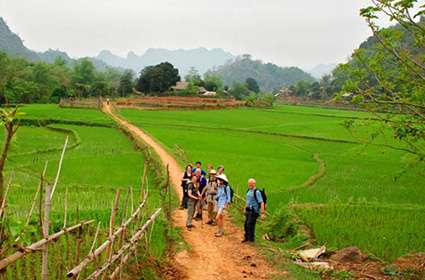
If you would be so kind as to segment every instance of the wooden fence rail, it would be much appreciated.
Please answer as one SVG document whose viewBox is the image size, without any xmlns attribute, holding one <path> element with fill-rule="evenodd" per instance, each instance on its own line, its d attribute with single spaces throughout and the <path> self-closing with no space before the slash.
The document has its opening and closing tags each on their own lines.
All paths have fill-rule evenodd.
<svg viewBox="0 0 425 280">
<path fill-rule="evenodd" d="M 117 253 L 112 256 L 99 268 L 95 271 L 88 277 L 85 279 L 96 279 L 100 276 L 118 260 L 120 260 L 123 255 L 128 251 L 131 251 L 144 235 L 144 234 L 148 228 L 155 220 L 159 215 L 161 211 L 161 207 L 155 211 L 140 229 L 131 237 L 130 241 L 125 244 L 119 249 Z"/>
<path fill-rule="evenodd" d="M 67 273 L 67 277 L 74 277 L 78 275 L 83 269 L 97 258 L 102 252 L 106 250 L 121 233 L 128 227 L 139 214 L 141 210 L 145 205 L 148 196 L 146 193 L 144 200 L 129 218 L 126 222 L 121 225 L 108 239 L 97 248 L 87 255 L 80 264 L 75 267 Z"/>
<path fill-rule="evenodd" d="M 88 225 L 94 222 L 94 220 L 89 220 L 91 221 L 86 221 L 70 227 L 65 228 L 60 231 L 50 235 L 46 238 L 40 240 L 26 247 L 21 248 L 20 250 L 9 256 L 1 260 L 0 261 L 0 271 L 18 260 L 22 258 L 26 255 L 35 251 L 40 251 L 44 245 L 56 240 L 60 237 L 66 233 L 73 232 L 81 228 L 86 225 Z"/>
</svg>

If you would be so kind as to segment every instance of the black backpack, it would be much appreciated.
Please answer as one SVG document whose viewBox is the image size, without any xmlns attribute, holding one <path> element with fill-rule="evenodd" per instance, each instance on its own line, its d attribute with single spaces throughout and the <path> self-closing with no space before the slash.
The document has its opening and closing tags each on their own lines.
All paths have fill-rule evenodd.
<svg viewBox="0 0 425 280">
<path fill-rule="evenodd" d="M 261 195 L 262 199 L 264 203 L 265 209 L 267 205 L 267 196 L 264 188 L 262 189 L 256 189 L 255 192 L 256 192 L 259 191 Z M 260 206 L 260 202 L 259 204 L 256 193 L 254 195 L 254 197 L 258 205 Z"/>
<path fill-rule="evenodd" d="M 226 197 L 227 195 L 227 188 L 229 188 L 230 192 L 230 203 L 231 203 L 233 202 L 234 192 L 233 188 L 229 185 L 225 186 Z"/>
</svg>

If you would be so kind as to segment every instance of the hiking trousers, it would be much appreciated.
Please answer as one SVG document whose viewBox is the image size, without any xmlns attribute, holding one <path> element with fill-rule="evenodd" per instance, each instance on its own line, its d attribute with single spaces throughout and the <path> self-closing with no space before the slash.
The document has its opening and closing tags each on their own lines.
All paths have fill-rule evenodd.
<svg viewBox="0 0 425 280">
<path fill-rule="evenodd" d="M 188 204 L 189 198 L 188 193 L 188 189 L 187 185 L 183 185 L 185 186 L 182 186 L 183 191 L 183 195 L 181 203 L 181 207 L 185 208 L 186 209 L 188 208 Z"/>
<path fill-rule="evenodd" d="M 196 203 L 197 201 L 191 198 L 189 198 L 188 202 L 187 215 L 187 219 L 186 226 L 192 226 L 192 221 L 195 210 Z"/>
<path fill-rule="evenodd" d="M 255 228 L 258 216 L 260 215 L 253 210 L 247 210 L 246 214 L 244 215 L 246 216 L 244 228 L 245 232 L 245 240 L 250 241 L 254 241 L 255 237 Z"/>
<path fill-rule="evenodd" d="M 209 221 L 214 221 L 215 219 L 216 213 L 215 215 L 214 209 L 215 211 L 215 201 L 209 201 L 208 204 L 208 217 Z"/>
<path fill-rule="evenodd" d="M 196 213 L 196 218 L 202 218 L 203 209 L 204 205 L 204 200 L 199 200 L 200 201 L 197 201 L 196 205 L 196 209 L 197 215 Z"/>
</svg>

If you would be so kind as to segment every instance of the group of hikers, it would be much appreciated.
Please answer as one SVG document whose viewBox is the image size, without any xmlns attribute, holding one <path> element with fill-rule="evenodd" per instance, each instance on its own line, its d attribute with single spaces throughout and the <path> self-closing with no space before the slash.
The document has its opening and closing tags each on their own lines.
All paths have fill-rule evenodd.
<svg viewBox="0 0 425 280">
<path fill-rule="evenodd" d="M 186 228 L 190 231 L 194 228 L 193 219 L 203 222 L 203 217 L 204 207 L 207 210 L 208 220 L 206 224 L 213 226 L 218 225 L 218 230 L 214 235 L 221 238 L 224 234 L 224 219 L 227 209 L 232 202 L 233 198 L 233 190 L 230 185 L 227 177 L 224 172 L 224 166 L 220 165 L 216 170 L 210 164 L 207 171 L 202 169 L 202 163 L 198 161 L 195 166 L 187 165 L 182 180 L 183 197 L 181 203 L 181 209 L 187 209 L 187 215 Z M 255 225 L 259 216 L 264 222 L 265 216 L 265 212 L 266 198 L 264 190 L 261 191 L 256 188 L 256 181 L 252 178 L 248 180 L 248 190 L 246 194 L 246 204 L 244 210 L 245 215 L 244 238 L 241 242 L 254 242 L 255 236 Z"/>
</svg>

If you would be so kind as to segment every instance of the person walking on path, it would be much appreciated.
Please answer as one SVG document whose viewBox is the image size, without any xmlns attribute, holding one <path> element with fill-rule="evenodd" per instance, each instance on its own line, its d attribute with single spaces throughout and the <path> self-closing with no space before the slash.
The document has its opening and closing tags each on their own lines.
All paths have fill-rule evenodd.
<svg viewBox="0 0 425 280">
<path fill-rule="evenodd" d="M 202 170 L 200 169 L 196 169 L 195 175 L 198 181 L 199 192 L 200 194 L 200 198 L 197 203 L 196 208 L 196 213 L 195 220 L 202 220 L 203 216 L 202 217 L 203 212 L 203 208 L 205 204 L 206 196 L 206 190 L 207 180 L 203 174 L 202 176 Z"/>
<path fill-rule="evenodd" d="M 188 186 L 188 195 L 189 199 L 188 202 L 187 217 L 186 226 L 189 231 L 191 230 L 193 226 L 192 221 L 195 210 L 196 205 L 200 198 L 199 188 L 199 184 L 197 179 L 196 176 L 193 176 L 191 181 Z"/>
<path fill-rule="evenodd" d="M 208 181 L 206 189 L 207 195 L 207 202 L 208 220 L 207 224 L 212 225 L 216 224 L 215 219 L 215 213 L 214 213 L 216 209 L 216 199 L 218 184 L 217 186 L 216 172 L 213 168 L 210 171 L 210 177 Z"/>
<path fill-rule="evenodd" d="M 261 212 L 261 218 L 263 222 L 265 218 L 265 204 L 262 197 L 261 192 L 256 187 L 256 180 L 252 178 L 247 181 L 248 183 L 249 189 L 246 196 L 245 221 L 244 229 L 245 231 L 244 240 L 243 238 L 242 242 L 254 242 L 255 238 L 255 228 L 257 220 Z"/>
<path fill-rule="evenodd" d="M 218 207 L 216 219 L 218 226 L 218 232 L 214 235 L 217 237 L 222 237 L 224 234 L 224 220 L 225 210 L 230 202 L 231 202 L 231 192 L 226 175 L 222 174 L 222 175 L 217 176 L 218 185 L 217 196 L 216 198 L 217 202 L 217 209 Z"/>
<path fill-rule="evenodd" d="M 183 194 L 181 203 L 180 208 L 181 209 L 187 209 L 188 207 L 188 198 L 189 200 L 188 191 L 188 186 L 191 181 L 193 173 L 192 172 L 192 164 L 191 166 L 190 164 L 186 166 L 186 170 L 183 176 L 181 185 Z"/>
</svg>

